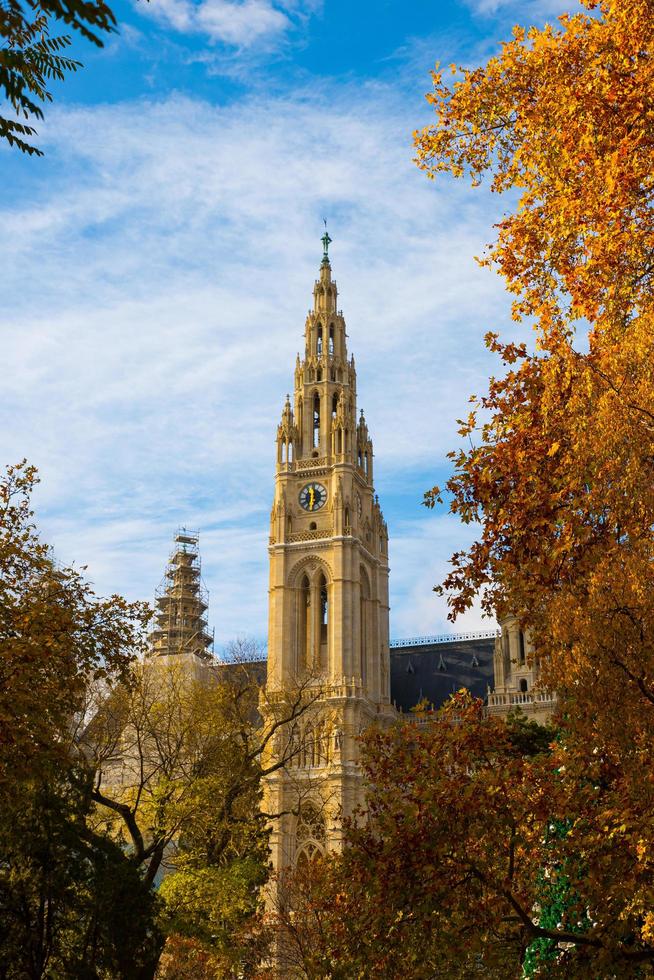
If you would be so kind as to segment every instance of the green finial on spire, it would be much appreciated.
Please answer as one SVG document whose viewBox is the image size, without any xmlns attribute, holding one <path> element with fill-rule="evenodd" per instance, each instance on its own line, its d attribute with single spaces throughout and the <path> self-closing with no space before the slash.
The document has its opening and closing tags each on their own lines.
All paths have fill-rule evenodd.
<svg viewBox="0 0 654 980">
<path fill-rule="evenodd" d="M 323 246 L 323 256 L 322 263 L 329 263 L 328 248 L 332 240 L 329 235 L 327 229 L 327 224 L 326 219 L 323 219 L 325 227 L 325 232 L 321 239 Z"/>
</svg>

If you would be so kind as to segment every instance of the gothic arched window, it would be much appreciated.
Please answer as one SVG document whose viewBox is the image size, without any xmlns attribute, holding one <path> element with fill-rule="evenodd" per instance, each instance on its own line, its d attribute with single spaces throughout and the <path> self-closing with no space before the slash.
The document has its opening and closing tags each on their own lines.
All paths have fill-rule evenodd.
<svg viewBox="0 0 654 980">
<path fill-rule="evenodd" d="M 331 324 L 329 330 L 329 354 L 332 355 L 334 354 L 334 326 L 335 325 Z"/>
<path fill-rule="evenodd" d="M 525 650 L 525 645 L 524 634 L 521 629 L 519 632 L 519 662 L 521 665 L 525 664 L 526 659 Z"/>
<path fill-rule="evenodd" d="M 299 863 L 304 853 L 308 863 L 322 852 L 326 838 L 324 818 L 316 806 L 310 802 L 305 802 L 301 806 L 296 829 L 297 860 Z"/>
<path fill-rule="evenodd" d="M 302 873 L 308 873 L 313 862 L 322 855 L 322 849 L 311 841 L 300 848 L 297 856 L 296 865 L 297 869 Z"/>
<path fill-rule="evenodd" d="M 317 333 L 317 353 L 320 357 L 322 353 L 323 343 L 323 335 L 322 326 L 319 326 Z"/>
<path fill-rule="evenodd" d="M 310 666 L 312 660 L 310 647 L 311 643 L 311 592 L 309 580 L 305 574 L 302 580 L 299 597 L 298 620 L 299 634 L 298 638 L 299 660 L 299 666 L 305 667 Z"/>
<path fill-rule="evenodd" d="M 320 437 L 320 397 L 317 391 L 314 395 L 313 404 L 313 447 L 318 449 Z"/>
<path fill-rule="evenodd" d="M 366 684 L 367 674 L 367 652 L 371 637 L 370 606 L 370 587 L 368 577 L 365 569 L 361 565 L 360 572 L 360 666 L 360 674 L 362 683 Z"/>
<path fill-rule="evenodd" d="M 327 644 L 328 634 L 329 606 L 327 583 L 323 575 L 321 576 L 319 582 L 320 614 L 320 638 L 321 646 Z"/>
</svg>

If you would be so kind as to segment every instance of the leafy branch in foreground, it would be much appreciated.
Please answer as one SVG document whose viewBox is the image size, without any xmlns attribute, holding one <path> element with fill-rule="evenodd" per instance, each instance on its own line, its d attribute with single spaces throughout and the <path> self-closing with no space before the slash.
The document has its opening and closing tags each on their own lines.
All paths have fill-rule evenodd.
<svg viewBox="0 0 654 980">
<path fill-rule="evenodd" d="M 30 140 L 37 133 L 30 119 L 43 120 L 42 104 L 53 101 L 48 86 L 53 81 L 63 81 L 68 73 L 75 72 L 83 65 L 63 53 L 73 42 L 70 34 L 52 34 L 52 25 L 60 21 L 97 46 L 102 46 L 101 34 L 114 32 L 116 21 L 111 10 L 103 0 L 3 0 L 0 4 L 0 94 L 14 110 L 14 119 L 0 114 L 0 137 L 26 154 L 41 156 L 42 152 Z"/>
</svg>

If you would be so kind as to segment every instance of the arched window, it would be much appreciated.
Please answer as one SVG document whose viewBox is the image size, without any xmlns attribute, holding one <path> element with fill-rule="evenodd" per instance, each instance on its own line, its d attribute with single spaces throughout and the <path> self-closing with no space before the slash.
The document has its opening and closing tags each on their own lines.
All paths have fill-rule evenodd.
<svg viewBox="0 0 654 980">
<path fill-rule="evenodd" d="M 317 333 L 317 352 L 318 356 L 322 356 L 323 340 L 323 333 L 322 326 L 319 326 Z"/>
<path fill-rule="evenodd" d="M 360 674 L 363 685 L 367 679 L 367 652 L 370 639 L 371 628 L 370 619 L 370 587 L 368 577 L 365 569 L 361 565 L 360 573 Z"/>
<path fill-rule="evenodd" d="M 525 694 L 528 690 L 528 682 L 526 678 L 521 678 L 520 681 L 520 691 Z"/>
<path fill-rule="evenodd" d="M 320 368 L 318 368 L 317 373 L 317 381 L 320 382 L 322 381 L 322 369 Z"/>
<path fill-rule="evenodd" d="M 320 397 L 317 391 L 314 395 L 313 404 L 313 447 L 318 449 L 320 438 Z"/>
<path fill-rule="evenodd" d="M 329 354 L 332 355 L 334 354 L 334 326 L 335 325 L 331 324 L 329 330 Z"/>
<path fill-rule="evenodd" d="M 525 648 L 524 634 L 521 629 L 519 632 L 519 661 L 520 665 L 524 665 L 526 661 Z"/>
<path fill-rule="evenodd" d="M 350 515 L 349 508 L 346 507 L 344 511 L 344 522 L 346 530 L 349 530 L 350 526 Z"/>
<path fill-rule="evenodd" d="M 302 739 L 300 753 L 300 764 L 301 768 L 309 768 L 312 764 L 312 752 L 314 733 L 312 723 L 307 723 L 304 727 L 302 734 Z"/>
<path fill-rule="evenodd" d="M 302 847 L 297 856 L 296 867 L 300 873 L 308 873 L 312 864 L 321 854 L 320 849 L 314 844 L 310 843 Z"/>
<path fill-rule="evenodd" d="M 332 419 L 336 416 L 338 408 L 338 393 L 334 393 L 332 401 Z"/>
<path fill-rule="evenodd" d="M 300 587 L 298 617 L 299 635 L 298 640 L 299 656 L 300 666 L 305 667 L 310 666 L 312 660 L 310 647 L 311 645 L 311 595 L 310 584 L 307 576 L 304 576 Z"/>
<path fill-rule="evenodd" d="M 321 645 L 327 643 L 327 633 L 329 613 L 328 591 L 326 582 L 324 576 L 321 576 L 319 583 L 320 607 Z"/>
<path fill-rule="evenodd" d="M 317 807 L 312 802 L 304 802 L 301 806 L 296 829 L 296 840 L 299 853 L 304 849 L 308 851 L 307 845 L 313 845 L 313 850 L 319 853 L 325 840 L 325 821 Z"/>
<path fill-rule="evenodd" d="M 294 452 L 293 443 L 290 439 L 288 443 L 287 459 L 288 463 L 292 463 L 294 458 Z"/>
</svg>

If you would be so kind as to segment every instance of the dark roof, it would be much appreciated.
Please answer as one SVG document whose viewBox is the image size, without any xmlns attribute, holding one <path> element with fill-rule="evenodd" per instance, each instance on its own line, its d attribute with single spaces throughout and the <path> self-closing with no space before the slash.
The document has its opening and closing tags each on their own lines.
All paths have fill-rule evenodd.
<svg viewBox="0 0 654 980">
<path fill-rule="evenodd" d="M 424 698 L 436 708 L 440 707 L 451 694 L 465 686 L 476 697 L 486 698 L 488 685 L 493 686 L 493 667 L 494 637 L 485 638 L 462 639 L 403 646 L 395 645 L 390 649 L 391 690 L 391 701 L 399 710 L 407 712 Z M 216 665 L 221 673 L 236 676 L 237 672 L 245 671 L 259 684 L 265 683 L 267 665 L 265 660 L 242 663 L 219 661 Z"/>
<path fill-rule="evenodd" d="M 493 685 L 493 668 L 494 638 L 479 638 L 402 647 L 396 646 L 390 649 L 391 687 L 391 700 L 399 710 L 408 711 L 424 698 L 436 708 L 440 707 L 451 694 L 465 686 L 476 697 L 486 698 L 487 687 Z"/>
</svg>

